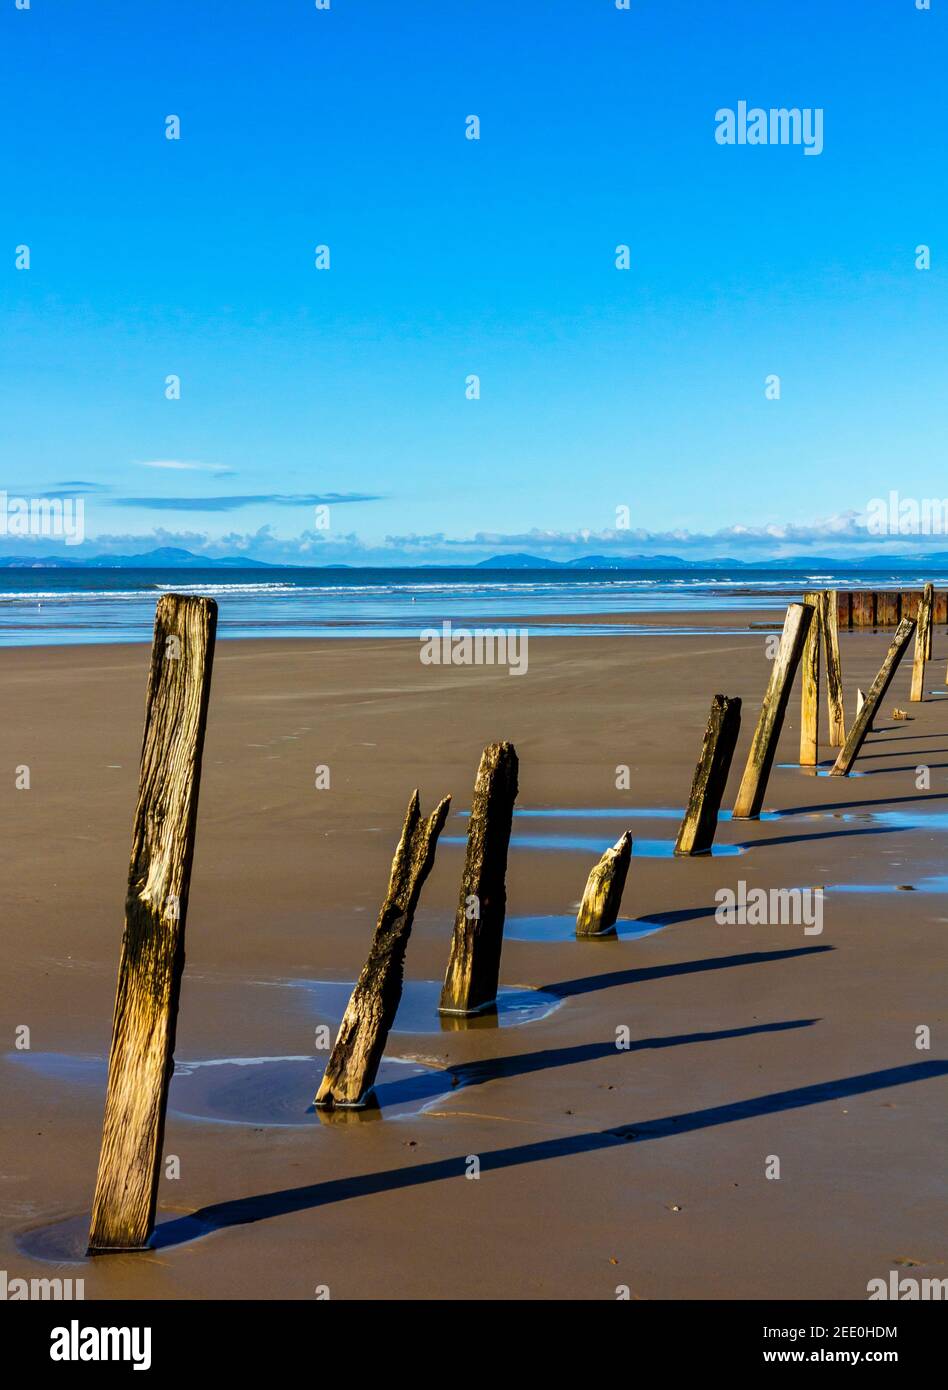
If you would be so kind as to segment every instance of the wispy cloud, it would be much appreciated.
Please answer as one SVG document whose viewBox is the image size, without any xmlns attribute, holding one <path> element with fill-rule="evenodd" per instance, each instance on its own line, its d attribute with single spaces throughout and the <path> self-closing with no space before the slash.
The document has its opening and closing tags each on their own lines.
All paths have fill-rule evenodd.
<svg viewBox="0 0 948 1390">
<path fill-rule="evenodd" d="M 163 470 L 208 472 L 220 477 L 227 476 L 235 476 L 235 470 L 223 465 L 195 461 L 175 460 L 156 460 L 140 461 L 138 466 Z"/>
<path fill-rule="evenodd" d="M 256 505 L 265 505 L 285 507 L 296 507 L 322 505 L 341 505 L 382 500 L 377 495 L 351 493 L 288 494 L 271 493 L 250 495 L 224 495 L 201 497 L 169 497 L 155 496 L 107 498 L 109 505 L 168 511 L 225 512 Z"/>
</svg>

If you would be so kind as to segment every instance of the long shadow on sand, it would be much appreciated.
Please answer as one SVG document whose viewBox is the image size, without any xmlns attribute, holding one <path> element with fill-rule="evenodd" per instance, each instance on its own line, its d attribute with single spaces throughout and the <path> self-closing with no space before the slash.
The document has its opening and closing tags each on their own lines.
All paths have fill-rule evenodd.
<svg viewBox="0 0 948 1390">
<path fill-rule="evenodd" d="M 948 1075 L 948 1062 L 931 1060 L 773 1093 L 690 1112 L 603 1129 L 479 1153 L 481 1171 L 496 1171 L 542 1161 L 585 1154 L 625 1144 L 659 1140 L 722 1125 Z M 313 1209 L 335 1202 L 464 1176 L 468 1163 L 467 1154 L 382 1172 L 325 1181 L 229 1201 L 202 1208 L 191 1215 L 166 1222 L 157 1228 L 151 1248 L 162 1249 L 193 1240 L 202 1234 Z"/>
<path fill-rule="evenodd" d="M 768 963 L 831 951 L 834 947 L 827 945 L 820 945 L 763 952 L 748 952 L 737 955 L 709 958 L 693 961 L 614 971 L 543 985 L 542 991 L 560 998 L 568 998 L 622 985 L 746 965 Z"/>
<path fill-rule="evenodd" d="M 526 1075 L 553 1068 L 614 1057 L 617 1051 L 615 1038 L 602 1041 L 483 1060 L 452 1066 L 451 1071 L 465 1088 L 497 1079 Z M 815 1017 L 721 1030 L 642 1038 L 630 1042 L 623 1052 L 661 1049 L 787 1031 L 812 1026 L 820 1020 Z"/>
<path fill-rule="evenodd" d="M 844 830 L 815 832 L 766 838 L 740 845 L 741 848 L 758 850 L 779 845 L 821 840 L 834 840 L 847 837 L 897 833 L 909 827 L 878 826 L 880 827 L 861 827 Z"/>
<path fill-rule="evenodd" d="M 617 1050 L 615 1037 L 595 1042 L 486 1059 L 453 1065 L 447 1069 L 455 1089 L 465 1089 L 499 1079 L 533 1074 L 541 1071 L 615 1057 Z M 815 1017 L 721 1030 L 642 1038 L 630 1041 L 622 1052 L 653 1050 L 775 1033 L 812 1026 L 820 1020 Z M 446 1096 L 445 1073 L 439 1071 L 428 1077 L 422 1076 L 375 1086 L 374 1091 L 379 1103 L 405 1099 L 437 1098 Z"/>
<path fill-rule="evenodd" d="M 780 811 L 780 816 L 787 816 L 814 812 L 853 809 L 865 809 L 878 806 L 891 807 L 906 803 L 914 803 L 948 799 L 948 793 L 936 793 L 920 795 L 877 798 L 866 800 L 853 800 L 842 802 L 815 804 L 792 807 Z"/>
</svg>

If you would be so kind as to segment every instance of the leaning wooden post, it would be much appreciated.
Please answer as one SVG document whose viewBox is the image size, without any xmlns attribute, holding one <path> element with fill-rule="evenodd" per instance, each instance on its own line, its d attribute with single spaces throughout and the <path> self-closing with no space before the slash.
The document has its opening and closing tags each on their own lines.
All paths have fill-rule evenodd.
<svg viewBox="0 0 948 1390">
<path fill-rule="evenodd" d="M 877 709 L 886 693 L 900 661 L 916 628 L 915 622 L 906 618 L 901 620 L 882 666 L 873 683 L 850 730 L 844 746 L 838 756 L 830 775 L 835 776 L 848 775 L 868 732 Z"/>
<path fill-rule="evenodd" d="M 153 1231 L 168 1091 L 174 1063 L 173 1056 L 202 757 L 218 609 L 213 599 L 166 594 L 158 600 L 147 694 L 137 809 L 135 816 L 110 1057 L 103 1132 L 89 1243 L 89 1253 L 144 1249 Z"/>
<path fill-rule="evenodd" d="M 716 694 L 713 698 L 700 756 L 695 771 L 688 806 L 680 827 L 675 846 L 675 855 L 696 855 L 709 851 L 713 843 L 720 808 L 741 724 L 741 699 Z"/>
<path fill-rule="evenodd" d="M 787 610 L 783 631 L 732 815 L 735 819 L 754 818 L 759 815 L 770 771 L 773 763 L 794 676 L 801 657 L 802 649 L 814 612 L 810 605 L 790 604 Z"/>
<path fill-rule="evenodd" d="M 632 852 L 632 834 L 627 830 L 615 845 L 607 850 L 589 874 L 576 922 L 576 935 L 585 937 L 611 933 L 618 916 Z"/>
<path fill-rule="evenodd" d="M 845 726 L 844 703 L 838 630 L 838 594 L 834 591 L 828 591 L 825 596 L 823 616 L 824 650 L 826 666 L 830 745 L 839 748 L 845 741 Z"/>
<path fill-rule="evenodd" d="M 494 1003 L 497 994 L 506 904 L 505 876 L 513 810 L 518 788 L 518 759 L 512 743 L 491 744 L 482 753 L 474 790 L 468 831 L 466 856 L 450 954 L 438 1012 L 453 1015 L 476 1014 Z"/>
<path fill-rule="evenodd" d="M 910 701 L 919 702 L 923 700 L 927 647 L 931 636 L 930 625 L 932 598 L 932 586 L 927 584 L 918 611 L 910 693 Z"/>
<path fill-rule="evenodd" d="M 374 1083 L 382 1054 L 401 999 L 405 953 L 420 892 L 434 862 L 437 841 L 448 812 L 450 797 L 445 797 L 427 819 L 421 818 L 418 791 L 413 791 L 392 866 L 388 891 L 381 907 L 370 952 L 349 1001 L 314 1104 L 321 1108 L 362 1106 Z"/>
<path fill-rule="evenodd" d="M 804 642 L 801 671 L 801 720 L 799 761 L 801 766 L 815 766 L 818 761 L 818 750 L 820 671 L 820 647 L 824 623 L 825 595 L 821 592 L 815 591 L 804 594 L 804 603 L 813 608 L 813 616 Z"/>
</svg>

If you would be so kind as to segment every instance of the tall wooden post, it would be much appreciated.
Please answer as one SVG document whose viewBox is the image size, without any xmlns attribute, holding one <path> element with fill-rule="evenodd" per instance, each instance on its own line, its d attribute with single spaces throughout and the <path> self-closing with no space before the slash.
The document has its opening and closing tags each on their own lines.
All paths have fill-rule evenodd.
<svg viewBox="0 0 948 1390">
<path fill-rule="evenodd" d="M 518 759 L 512 743 L 490 744 L 482 754 L 476 780 L 469 823 L 466 854 L 450 955 L 439 1005 L 440 1013 L 459 1015 L 476 1014 L 495 1002 L 498 986 L 506 903 L 505 877 L 513 810 L 518 788 Z"/>
<path fill-rule="evenodd" d="M 932 656 L 935 596 L 933 582 L 925 583 L 923 594 L 923 601 L 926 605 L 925 610 L 926 617 L 925 630 L 925 660 L 930 660 Z"/>
<path fill-rule="evenodd" d="M 577 937 L 604 935 L 611 932 L 617 920 L 631 857 L 632 843 L 631 832 L 626 831 L 617 843 L 605 853 L 589 874 L 576 922 Z"/>
<path fill-rule="evenodd" d="M 791 603 L 787 610 L 783 631 L 732 815 L 734 819 L 754 818 L 759 815 L 767 783 L 774 759 L 793 680 L 814 612 L 811 606 Z"/>
<path fill-rule="evenodd" d="M 916 628 L 915 622 L 907 618 L 902 618 L 883 663 L 857 716 L 849 731 L 846 741 L 831 771 L 832 776 L 847 776 L 864 741 L 879 705 L 886 693 L 900 661 Z"/>
<path fill-rule="evenodd" d="M 680 827 L 675 847 L 675 855 L 694 855 L 708 852 L 713 843 L 720 808 L 741 723 L 741 699 L 716 694 L 713 698 L 699 760 L 695 770 L 689 802 Z"/>
<path fill-rule="evenodd" d="M 218 610 L 213 599 L 165 594 L 158 601 L 147 693 L 138 800 L 134 823 L 124 931 L 117 986 L 102 1141 L 89 1242 L 90 1253 L 144 1248 L 153 1230 L 168 1090 L 171 1078 L 201 766 Z"/>
<path fill-rule="evenodd" d="M 804 642 L 801 669 L 801 718 L 799 763 L 803 766 L 815 766 L 818 761 L 818 754 L 820 671 L 820 649 L 824 624 L 825 596 L 822 592 L 816 591 L 804 594 L 804 603 L 813 608 L 813 616 Z"/>
<path fill-rule="evenodd" d="M 910 701 L 919 702 L 924 699 L 924 684 L 927 650 L 931 635 L 930 624 L 933 593 L 932 585 L 926 585 L 918 612 L 910 694 Z"/>
<path fill-rule="evenodd" d="M 828 591 L 825 596 L 824 615 L 824 652 L 826 664 L 830 746 L 841 747 L 845 740 L 845 716 L 838 629 L 838 594 L 834 591 Z"/>
<path fill-rule="evenodd" d="M 434 862 L 437 840 L 449 810 L 450 796 L 443 799 L 428 819 L 422 819 L 417 788 L 410 800 L 402 832 L 393 861 L 387 893 L 381 907 L 370 952 L 348 1004 L 314 1104 L 321 1108 L 362 1106 L 372 1088 L 402 994 L 404 957 L 420 892 Z"/>
</svg>

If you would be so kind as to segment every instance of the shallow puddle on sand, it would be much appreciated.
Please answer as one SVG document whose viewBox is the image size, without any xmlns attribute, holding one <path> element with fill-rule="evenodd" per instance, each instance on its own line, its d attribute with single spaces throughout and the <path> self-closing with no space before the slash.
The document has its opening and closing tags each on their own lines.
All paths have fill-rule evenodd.
<svg viewBox="0 0 948 1390">
<path fill-rule="evenodd" d="M 143 1254 L 167 1246 L 184 1244 L 210 1234 L 217 1227 L 195 1215 L 164 1209 L 157 1212 L 155 1232 L 146 1251 L 119 1252 L 89 1256 L 87 1252 L 91 1212 L 80 1213 L 16 1235 L 13 1243 L 18 1252 L 30 1258 L 59 1265 L 90 1265 L 94 1259 L 108 1261 L 111 1268 L 115 1261 L 123 1259 L 140 1260 Z"/>
<path fill-rule="evenodd" d="M 568 807 L 540 808 L 516 808 L 513 813 L 514 818 L 541 819 L 613 819 L 617 821 L 641 819 L 658 819 L 680 821 L 684 814 L 684 808 L 654 807 L 633 807 L 572 808 Z M 761 813 L 760 820 L 780 819 L 785 813 L 770 810 Z M 732 814 L 730 810 L 721 810 L 718 817 L 719 821 L 730 821 Z M 460 811 L 455 814 L 460 818 L 469 819 L 470 812 Z"/>
<path fill-rule="evenodd" d="M 438 1012 L 442 981 L 407 981 L 391 1033 L 428 1034 L 477 1028 L 516 1027 L 546 1018 L 563 1003 L 562 999 L 544 991 L 523 987 L 500 987 L 495 1009 L 471 1017 L 441 1016 Z M 335 1029 L 341 1020 L 353 988 L 353 982 L 339 981 L 299 980 L 286 983 L 305 991 L 310 998 L 316 1020 L 329 1022 Z"/>
<path fill-rule="evenodd" d="M 797 763 L 784 763 L 775 765 L 778 769 L 787 770 L 793 770 L 805 776 L 812 777 L 828 777 L 832 775 L 832 764 L 818 766 L 804 765 Z M 846 778 L 856 778 L 866 776 L 864 772 L 852 769 L 845 777 L 841 776 L 838 780 L 845 783 Z"/>
<path fill-rule="evenodd" d="M 448 1096 L 459 1084 L 454 1073 L 411 1059 L 383 1058 L 369 1104 L 338 1113 L 314 1109 L 313 1100 L 328 1058 L 328 1051 L 317 1057 L 296 1056 L 210 1059 L 176 1062 L 169 1095 L 169 1112 L 178 1118 L 255 1127 L 306 1127 L 345 1120 L 393 1119 L 422 1112 L 427 1106 Z M 102 1057 L 26 1052 L 7 1054 L 7 1060 L 30 1068 L 35 1074 L 73 1086 L 83 1084 L 104 1090 L 107 1077 L 107 1063 Z"/>
<path fill-rule="evenodd" d="M 520 836 L 512 835 L 509 846 L 514 849 L 579 851 L 600 857 L 610 845 L 597 837 L 557 835 Z M 638 857 L 675 859 L 674 840 L 637 839 L 633 841 L 632 856 Z M 714 845 L 709 853 L 714 857 L 728 857 L 739 856 L 747 852 L 747 846 L 733 845 Z M 441 838 L 441 843 L 451 845 L 466 845 L 466 837 L 449 836 Z"/>
<path fill-rule="evenodd" d="M 643 919 L 618 921 L 612 931 L 592 936 L 576 937 L 576 915 L 561 915 L 509 917 L 505 922 L 504 935 L 507 940 L 523 942 L 542 942 L 573 941 L 581 944 L 640 939 L 654 934 L 663 929 L 664 924 Z"/>
<path fill-rule="evenodd" d="M 884 893 L 948 893 L 948 875 L 938 875 L 921 878 L 911 883 L 895 884 L 825 884 L 825 891 L 830 892 L 865 893 L 871 894 Z"/>
</svg>

